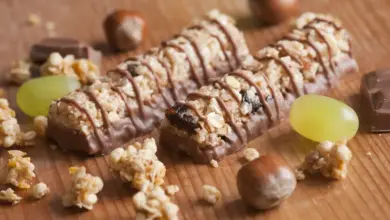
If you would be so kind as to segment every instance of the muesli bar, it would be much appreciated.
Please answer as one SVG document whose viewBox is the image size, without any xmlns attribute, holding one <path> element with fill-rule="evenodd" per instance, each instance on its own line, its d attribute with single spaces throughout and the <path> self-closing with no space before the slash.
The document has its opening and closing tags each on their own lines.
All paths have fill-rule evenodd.
<svg viewBox="0 0 390 220">
<path fill-rule="evenodd" d="M 206 19 L 196 22 L 191 26 L 184 29 L 180 34 L 143 54 L 127 60 L 108 73 L 103 79 L 81 90 L 72 93 L 60 99 L 51 105 L 48 120 L 48 135 L 57 142 L 62 149 L 83 152 L 89 154 L 104 154 L 136 137 L 149 132 L 159 125 L 164 117 L 164 111 L 178 101 L 184 99 L 187 94 L 208 83 L 212 79 L 218 78 L 242 65 L 252 58 L 249 53 L 243 34 L 234 25 L 234 20 L 228 16 L 212 10 L 208 15 Z"/>
<path fill-rule="evenodd" d="M 176 150 L 184 151 L 200 163 L 208 163 L 212 160 L 220 160 L 225 156 L 239 151 L 250 141 L 264 133 L 271 127 L 279 123 L 285 116 L 292 102 L 298 97 L 308 93 L 322 92 L 335 85 L 341 75 L 358 72 L 358 66 L 351 53 L 350 36 L 337 19 L 330 16 L 320 14 L 306 13 L 297 20 L 294 29 L 282 39 L 273 44 L 266 47 L 256 54 L 253 66 L 249 68 L 242 68 L 224 76 L 223 78 L 188 95 L 185 101 L 180 102 L 166 111 L 167 118 L 163 124 L 161 135 L 161 140 L 164 146 L 168 146 Z"/>
</svg>

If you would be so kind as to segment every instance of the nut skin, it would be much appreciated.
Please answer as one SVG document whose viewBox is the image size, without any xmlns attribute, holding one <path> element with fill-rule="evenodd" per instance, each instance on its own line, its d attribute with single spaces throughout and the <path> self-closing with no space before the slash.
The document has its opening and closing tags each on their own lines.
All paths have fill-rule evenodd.
<svg viewBox="0 0 390 220">
<path fill-rule="evenodd" d="M 249 0 L 249 5 L 253 13 L 259 18 L 263 21 L 268 24 L 277 24 L 286 20 L 298 14 L 300 10 L 299 9 L 299 0 Z"/>
<path fill-rule="evenodd" d="M 243 200 L 249 205 L 257 209 L 264 210 L 277 206 L 291 195 L 295 189 L 297 181 L 293 172 L 282 159 L 276 156 L 269 156 L 265 155 L 254 160 L 243 166 L 239 171 L 237 175 L 237 185 L 239 193 Z"/>
<path fill-rule="evenodd" d="M 146 35 L 147 26 L 145 20 L 140 12 L 134 11 L 121 10 L 117 10 L 107 16 L 103 24 L 106 38 L 111 47 L 119 51 L 125 51 L 132 50 L 138 47 L 145 37 Z"/>
</svg>

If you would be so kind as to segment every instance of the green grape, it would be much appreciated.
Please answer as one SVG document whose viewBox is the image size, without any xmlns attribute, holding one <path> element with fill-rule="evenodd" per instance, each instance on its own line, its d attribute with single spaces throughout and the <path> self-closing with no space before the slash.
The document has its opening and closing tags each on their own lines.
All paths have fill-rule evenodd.
<svg viewBox="0 0 390 220">
<path fill-rule="evenodd" d="M 305 137 L 314 141 L 320 142 L 328 140 L 331 141 L 337 141 L 352 138 L 357 132 L 359 125 L 359 120 L 355 111 L 347 105 L 337 100 L 328 97 L 317 95 L 306 95 L 297 99 L 293 104 L 291 108 L 289 117 L 290 123 L 296 132 Z"/>
<path fill-rule="evenodd" d="M 78 79 L 65 76 L 46 76 L 30 80 L 23 84 L 19 89 L 17 95 L 17 103 L 20 109 L 26 114 L 30 116 L 47 115 L 51 102 L 81 87 Z"/>
</svg>

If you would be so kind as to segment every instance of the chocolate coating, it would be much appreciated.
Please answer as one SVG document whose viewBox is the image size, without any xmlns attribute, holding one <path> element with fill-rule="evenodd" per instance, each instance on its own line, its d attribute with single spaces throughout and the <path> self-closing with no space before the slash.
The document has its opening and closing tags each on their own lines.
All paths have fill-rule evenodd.
<svg viewBox="0 0 390 220">
<path fill-rule="evenodd" d="M 258 209 L 268 209 L 278 205 L 284 200 L 291 196 L 296 186 L 296 179 L 294 174 L 292 171 L 282 159 L 276 156 L 262 156 L 245 165 L 240 169 L 237 175 L 237 185 L 239 193 L 243 200 L 248 204 Z"/>
<path fill-rule="evenodd" d="M 298 14 L 299 12 L 299 4 L 298 0 L 249 0 L 249 4 L 251 9 L 255 16 L 256 16 L 260 19 L 266 23 L 271 24 L 276 24 L 284 21 Z"/>
<path fill-rule="evenodd" d="M 39 42 L 33 45 L 30 52 L 30 57 L 33 62 L 37 64 L 42 64 L 47 60 L 51 53 L 56 52 L 60 53 L 63 56 L 69 55 L 73 55 L 77 59 L 83 58 L 91 60 L 96 65 L 100 66 L 101 62 L 101 52 L 95 50 L 91 47 L 74 39 L 68 38 L 63 38 L 57 37 L 59 38 L 46 38 Z"/>
<path fill-rule="evenodd" d="M 367 119 L 369 126 L 369 130 L 372 132 L 389 132 L 390 130 L 390 69 L 383 69 L 374 71 L 367 74 L 363 77 L 361 85 L 361 92 L 363 104 L 365 107 Z"/>
</svg>

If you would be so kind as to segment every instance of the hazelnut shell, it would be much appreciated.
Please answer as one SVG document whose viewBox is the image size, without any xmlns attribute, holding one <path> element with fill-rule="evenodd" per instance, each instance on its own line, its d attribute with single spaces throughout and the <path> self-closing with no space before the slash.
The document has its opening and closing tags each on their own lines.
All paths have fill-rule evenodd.
<svg viewBox="0 0 390 220">
<path fill-rule="evenodd" d="M 296 178 L 293 172 L 281 158 L 274 156 L 262 156 L 244 165 L 239 171 L 237 177 L 237 185 L 239 193 L 244 201 L 255 208 L 263 210 L 271 208 L 278 205 L 292 194 L 296 186 Z"/>
<path fill-rule="evenodd" d="M 252 11 L 255 15 L 263 21 L 268 24 L 277 24 L 286 20 L 298 14 L 300 10 L 299 9 L 299 4 L 298 0 L 249 0 L 249 4 Z"/>
<path fill-rule="evenodd" d="M 144 18 L 140 12 L 134 11 L 121 10 L 117 10 L 107 16 L 103 24 L 106 38 L 111 47 L 117 50 L 121 51 L 125 51 L 135 49 L 142 41 L 145 37 L 147 33 L 147 26 Z M 131 19 L 137 19 L 138 25 L 137 30 L 128 28 L 130 26 L 125 24 Z M 132 35 L 133 30 L 141 33 L 140 39 L 135 39 Z"/>
</svg>

